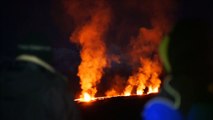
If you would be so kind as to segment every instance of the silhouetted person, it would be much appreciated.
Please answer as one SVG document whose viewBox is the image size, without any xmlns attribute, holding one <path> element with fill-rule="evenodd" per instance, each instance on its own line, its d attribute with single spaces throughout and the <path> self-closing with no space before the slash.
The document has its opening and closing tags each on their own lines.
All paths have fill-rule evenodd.
<svg viewBox="0 0 213 120">
<path fill-rule="evenodd" d="M 5 45 L 4 49 L 8 47 L 16 47 L 14 53 L 15 59 L 8 61 L 1 61 L 0 76 L 0 83 L 1 87 L 0 100 L 1 101 L 0 106 L 1 111 L 0 118 L 2 120 L 70 120 L 75 119 L 75 109 L 73 99 L 71 95 L 67 90 L 67 80 L 55 70 L 52 66 L 52 47 L 51 43 L 55 40 L 58 40 L 58 33 L 56 28 L 51 17 L 51 4 L 50 0 L 46 1 L 34 0 L 26 0 L 22 1 L 17 1 L 6 3 L 4 1 L 5 9 L 4 8 L 5 16 L 5 20 L 3 24 L 7 24 L 4 27 L 6 35 L 3 40 L 4 40 L 3 45 Z M 8 52 L 4 50 L 5 54 Z M 15 44 L 12 46 L 10 44 Z"/>
<path fill-rule="evenodd" d="M 171 83 L 179 92 L 181 96 L 181 104 L 180 109 L 184 115 L 188 115 L 190 111 L 194 109 L 199 110 L 194 115 L 202 118 L 195 118 L 198 119 L 209 119 L 213 119 L 213 90 L 212 92 L 213 84 L 212 74 L 213 72 L 213 30 L 212 21 L 208 21 L 199 19 L 192 19 L 190 20 L 184 20 L 179 22 L 174 29 L 170 36 L 170 40 L 168 53 L 170 64 L 171 62 L 173 79 Z"/>
<path fill-rule="evenodd" d="M 188 19 L 180 20 L 175 26 L 173 30 L 170 35 L 163 40 L 160 49 L 160 55 L 163 63 L 168 74 L 165 80 L 161 91 L 158 97 L 148 102 L 143 113 L 143 117 L 147 120 L 151 119 L 156 120 L 163 120 L 175 119 L 179 120 L 183 119 L 194 120 L 213 120 L 213 90 L 212 92 L 213 84 L 212 74 L 213 72 L 213 27 L 211 22 L 205 20 L 199 19 L 193 18 L 195 19 Z"/>
</svg>

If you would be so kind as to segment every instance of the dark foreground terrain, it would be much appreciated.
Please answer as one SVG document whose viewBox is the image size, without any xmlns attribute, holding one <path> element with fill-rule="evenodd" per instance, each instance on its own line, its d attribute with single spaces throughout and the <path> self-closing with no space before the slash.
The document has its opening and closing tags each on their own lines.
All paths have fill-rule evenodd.
<svg viewBox="0 0 213 120">
<path fill-rule="evenodd" d="M 148 94 L 150 95 L 138 96 L 119 97 L 105 99 L 87 103 L 85 102 L 77 103 L 78 108 L 79 107 L 81 114 L 82 119 L 85 120 L 142 120 L 140 115 L 143 109 L 144 104 L 150 99 L 157 95 L 155 94 Z"/>
</svg>

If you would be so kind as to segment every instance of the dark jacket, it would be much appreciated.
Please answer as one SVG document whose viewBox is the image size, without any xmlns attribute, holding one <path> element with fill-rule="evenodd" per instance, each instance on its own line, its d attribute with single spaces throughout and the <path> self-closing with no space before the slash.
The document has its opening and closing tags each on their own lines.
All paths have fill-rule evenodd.
<svg viewBox="0 0 213 120">
<path fill-rule="evenodd" d="M 0 103 L 1 113 L 1 120 L 61 120 L 72 119 L 73 115 L 72 115 L 74 107 L 72 101 L 73 101 L 71 97 L 67 92 L 66 80 L 60 75 L 54 71 L 54 69 L 51 70 L 42 65 L 32 61 L 26 60 L 20 60 L 22 59 L 13 62 L 7 63 L 2 63 L 0 73 L 0 78 L 1 92 L 0 96 L 1 105 Z"/>
</svg>

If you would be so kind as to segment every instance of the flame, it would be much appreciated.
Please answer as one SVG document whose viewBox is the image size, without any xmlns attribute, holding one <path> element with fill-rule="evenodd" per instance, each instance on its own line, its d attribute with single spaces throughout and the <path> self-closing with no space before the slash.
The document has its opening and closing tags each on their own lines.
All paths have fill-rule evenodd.
<svg viewBox="0 0 213 120">
<path fill-rule="evenodd" d="M 125 89 L 124 94 L 126 96 L 130 96 L 132 91 L 133 87 L 132 85 L 128 85 Z"/>
<path fill-rule="evenodd" d="M 150 60 L 146 59 L 142 59 L 141 62 L 142 65 L 144 65 L 140 67 L 137 73 L 129 77 L 128 82 L 128 84 L 126 88 L 125 87 L 124 95 L 129 95 L 133 92 L 133 88 L 136 88 L 136 93 L 137 95 L 141 95 L 144 94 L 144 90 L 148 85 L 148 93 L 150 93 L 157 92 L 160 86 L 161 81 L 160 80 L 158 75 L 159 75 L 161 70 L 161 66 L 158 65 L 154 63 Z"/>
<path fill-rule="evenodd" d="M 154 93 L 158 93 L 159 92 L 158 87 L 152 88 L 154 87 L 151 87 L 147 88 L 149 89 L 147 93 L 147 94 Z"/>
<path fill-rule="evenodd" d="M 103 41 L 104 32 L 106 31 L 107 26 L 109 22 L 109 18 L 110 14 L 109 9 L 104 7 L 101 3 L 97 3 L 97 8 L 93 8 L 95 9 L 95 13 L 91 14 L 91 18 L 87 23 L 82 26 L 79 26 L 73 34 L 72 33 L 71 39 L 72 41 L 77 40 L 77 42 L 81 45 L 82 49 L 80 53 L 81 55 L 81 60 L 82 60 L 78 68 L 78 75 L 80 78 L 80 83 L 82 91 L 80 97 L 84 101 L 90 101 L 92 97 L 93 98 L 94 98 L 96 93 L 97 93 L 97 85 L 98 85 L 103 74 L 103 70 L 107 65 L 106 53 L 106 49 L 105 45 Z"/>
<path fill-rule="evenodd" d="M 132 69 L 131 75 L 124 78 L 118 77 L 114 79 L 119 82 L 116 82 L 110 89 L 106 91 L 106 97 L 97 97 L 95 96 L 98 91 L 97 87 L 101 80 L 104 73 L 104 68 L 108 67 L 111 61 L 113 61 L 119 64 L 122 63 L 122 55 L 107 55 L 108 51 L 107 50 L 105 36 L 112 20 L 111 15 L 112 10 L 118 10 L 117 7 L 113 9 L 106 3 L 111 3 L 114 1 L 100 0 L 96 0 L 92 1 L 88 0 L 65 0 L 65 8 L 67 9 L 68 13 L 74 20 L 76 26 L 74 31 L 71 36 L 71 41 L 80 45 L 81 47 L 80 58 L 81 56 L 81 62 L 78 68 L 78 75 L 80 79 L 81 91 L 79 99 L 76 99 L 76 101 L 90 102 L 91 101 L 120 96 L 142 95 L 159 92 L 158 91 L 160 87 L 161 81 L 159 77 L 162 71 L 162 66 L 159 61 L 159 57 L 157 53 L 157 49 L 161 39 L 162 39 L 163 35 L 169 32 L 171 28 L 172 20 L 170 19 L 169 12 L 173 8 L 172 4 L 173 0 L 163 0 L 164 2 L 161 1 L 145 2 L 143 7 L 137 4 L 144 2 L 131 2 L 127 0 L 122 1 L 129 4 L 123 5 L 129 9 L 138 6 L 133 10 L 143 11 L 138 13 L 146 13 L 150 19 L 151 25 L 149 29 L 144 27 L 138 26 L 136 30 L 138 29 L 138 34 L 131 36 L 130 41 L 130 46 L 126 48 L 128 52 L 126 53 L 129 58 L 129 63 L 133 70 Z M 123 37 L 122 30 L 118 33 L 112 34 L 118 37 L 114 37 L 119 39 Z M 128 26 L 123 26 L 127 22 L 121 20 L 122 29 L 129 30 Z M 128 34 L 132 34 L 131 28 Z M 122 81 L 126 83 L 121 85 Z M 166 5 L 162 4 L 166 2 Z M 121 43 L 122 41 L 117 42 Z"/>
<path fill-rule="evenodd" d="M 87 93 L 84 93 L 82 97 L 81 96 L 82 100 L 83 101 L 88 102 L 92 100 L 91 96 Z"/>
<path fill-rule="evenodd" d="M 119 94 L 115 89 L 111 89 L 113 90 L 110 90 L 106 92 L 106 96 L 109 96 L 107 97 L 111 96 L 115 96 Z"/>
<path fill-rule="evenodd" d="M 138 89 L 136 93 L 138 95 L 142 95 L 143 94 L 143 90 L 139 89 Z"/>
</svg>

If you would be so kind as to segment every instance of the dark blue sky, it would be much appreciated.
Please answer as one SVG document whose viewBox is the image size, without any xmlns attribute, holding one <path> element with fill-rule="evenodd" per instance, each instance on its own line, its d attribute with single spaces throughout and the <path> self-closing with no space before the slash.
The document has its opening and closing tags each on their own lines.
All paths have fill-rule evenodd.
<svg viewBox="0 0 213 120">
<path fill-rule="evenodd" d="M 58 44 L 59 44 L 63 47 L 68 47 L 68 42 L 61 40 L 63 39 L 67 39 L 68 36 L 70 31 L 66 28 L 67 31 L 63 31 L 57 30 L 58 26 L 55 24 L 51 14 L 49 10 L 52 9 L 51 6 L 52 5 L 50 0 L 23 0 L 19 1 L 13 0 L 8 1 L 4 0 L 1 4 L 1 23 L 0 21 L 1 27 L 1 38 L 0 36 L 1 42 L 1 52 L 5 53 L 10 51 L 6 51 L 10 49 L 10 48 L 14 48 L 17 41 L 17 34 L 23 29 L 22 25 L 28 23 L 26 22 L 30 22 L 27 24 L 33 24 L 32 27 L 35 31 L 35 29 L 41 30 L 45 29 L 46 30 L 46 34 L 51 38 L 56 38 L 60 39 L 60 43 L 56 40 L 54 41 Z M 186 18 L 187 17 L 191 18 L 196 17 L 201 17 L 212 21 L 213 12 L 212 14 L 213 9 L 211 0 L 179 0 L 181 4 L 180 5 L 180 11 L 179 13 L 182 18 Z M 128 21 L 137 21 L 134 23 L 142 24 L 137 20 L 139 19 L 143 19 L 144 21 L 144 18 L 137 17 L 137 15 L 133 15 L 132 13 L 122 13 L 120 14 L 124 16 L 126 15 L 127 16 L 129 20 Z M 122 4 L 122 2 L 114 2 L 114 6 L 118 6 L 118 11 L 120 6 L 115 4 Z M 71 22 L 69 25 L 63 25 L 66 26 L 72 27 L 72 26 Z M 57 7 L 62 7 L 58 5 L 57 5 Z M 32 29 L 28 27 L 27 27 L 27 29 Z M 57 14 L 59 15 L 61 11 Z M 74 28 L 70 28 L 70 30 L 73 29 Z M 51 34 L 54 33 L 56 34 Z"/>
</svg>

